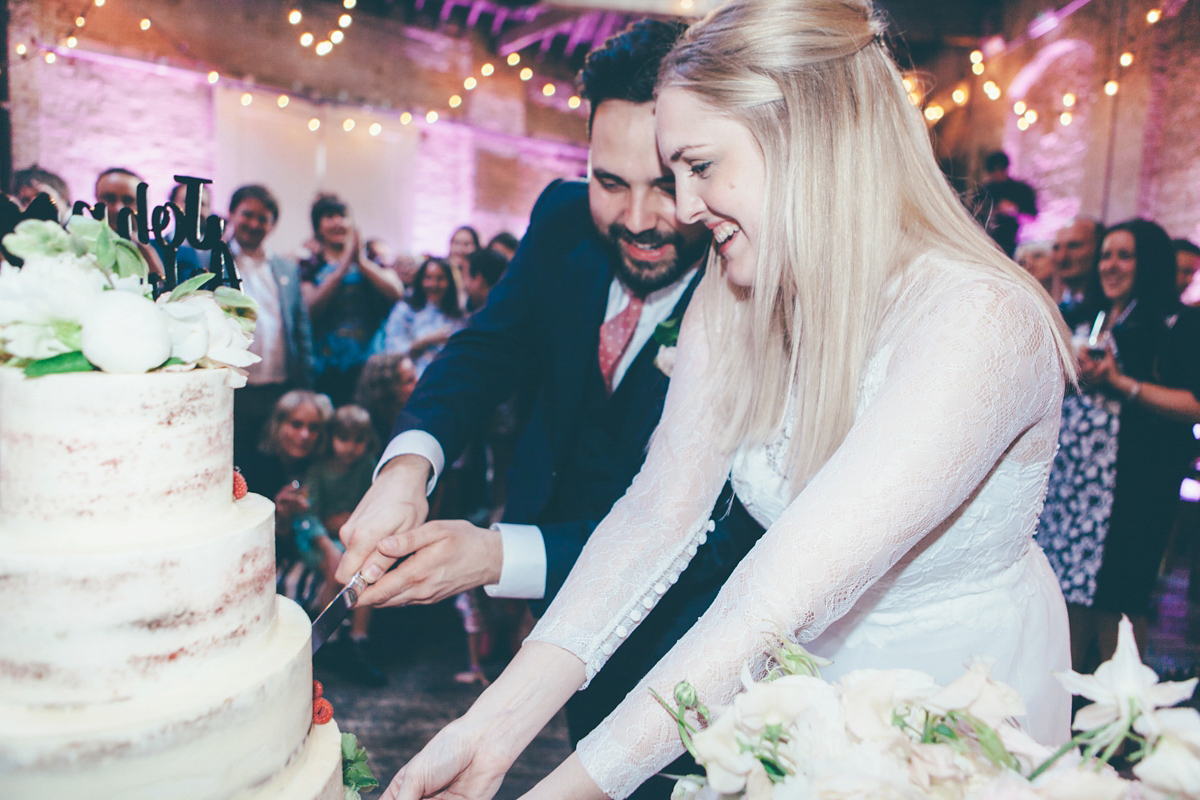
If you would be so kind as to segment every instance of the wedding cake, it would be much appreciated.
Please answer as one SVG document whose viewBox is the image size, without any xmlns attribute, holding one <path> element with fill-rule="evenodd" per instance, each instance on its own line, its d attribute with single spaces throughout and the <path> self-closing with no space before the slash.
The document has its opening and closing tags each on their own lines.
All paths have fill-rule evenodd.
<svg viewBox="0 0 1200 800">
<path fill-rule="evenodd" d="M 115 237 L 103 222 L 75 216 L 65 230 L 54 221 L 25 220 L 1 240 L 5 251 L 25 264 L 0 263 L 0 414 L 0 798 L 74 800 L 331 800 L 343 798 L 342 742 L 335 723 L 315 725 L 309 618 L 295 603 L 275 595 L 273 503 L 253 494 L 235 500 L 232 455 L 232 387 L 244 384 L 255 317 L 255 303 L 233 287 L 201 288 L 212 276 L 202 275 L 154 296 L 146 263 L 133 243 Z"/>
<path fill-rule="evenodd" d="M 7 366 L 0 379 L 0 798 L 23 798 L 281 798 L 342 798 L 341 751 L 336 724 L 313 725 L 309 618 L 296 604 L 275 594 L 273 503 L 254 494 L 235 501 L 232 492 L 232 393 L 224 368 L 123 376 L 93 372 L 30 378 Z"/>
</svg>

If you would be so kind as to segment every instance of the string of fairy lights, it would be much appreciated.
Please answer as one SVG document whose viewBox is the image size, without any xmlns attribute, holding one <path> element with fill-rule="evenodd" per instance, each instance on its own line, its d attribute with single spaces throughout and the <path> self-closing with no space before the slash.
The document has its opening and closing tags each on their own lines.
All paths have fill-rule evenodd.
<svg viewBox="0 0 1200 800">
<path fill-rule="evenodd" d="M 970 73 L 982 79 L 999 60 L 1028 42 L 1054 30 L 1066 18 L 1091 0 L 1075 0 L 1057 11 L 1046 11 L 1039 15 L 1029 24 L 1026 34 L 1008 43 L 1000 37 L 991 37 L 969 55 Z M 1042 119 L 1049 117 L 1065 128 L 1074 122 L 1079 100 L 1079 92 L 1065 92 L 1055 103 L 1054 107 L 1037 109 L 1024 99 L 1015 99 L 1012 105 L 1012 113 L 1017 117 L 1016 126 L 1021 131 L 1025 131 Z M 1163 10 L 1156 7 L 1145 12 L 1145 25 L 1128 40 L 1120 42 L 1120 53 L 1109 69 L 1109 76 L 1102 88 L 1104 94 L 1112 98 L 1119 93 L 1124 72 L 1133 65 L 1138 57 L 1134 51 L 1145 48 L 1144 33 L 1163 19 Z M 957 84 L 946 98 L 932 99 L 923 106 L 924 117 L 932 128 L 947 114 L 947 106 L 958 107 L 966 105 L 971 95 L 970 79 L 964 79 Z M 922 78 L 915 74 L 905 75 L 904 84 L 913 105 L 921 106 L 927 98 L 922 88 Z M 989 101 L 999 101 L 1006 93 L 995 80 L 988 77 L 979 88 Z M 1121 38 L 1127 38 L 1122 25 Z"/>
<path fill-rule="evenodd" d="M 464 102 L 464 93 L 472 92 L 489 79 L 500 74 L 499 69 L 514 71 L 519 80 L 527 83 L 535 78 L 534 70 L 528 66 L 521 66 L 522 58 L 519 52 L 512 52 L 500 59 L 483 63 L 462 81 L 462 91 L 451 94 L 442 106 L 425 109 L 423 113 L 413 110 L 398 111 L 362 104 L 358 107 L 374 116 L 393 117 L 402 126 L 408 126 L 421 117 L 428 124 L 436 123 L 447 111 L 460 108 Z M 301 31 L 298 37 L 299 46 L 323 58 L 348 39 L 347 34 L 354 23 L 354 14 L 358 0 L 342 0 L 343 12 L 336 18 L 336 27 L 331 27 L 321 39 L 313 32 L 319 19 L 312 19 L 299 7 L 292 7 L 284 12 L 285 23 Z M 47 64 L 52 64 L 78 47 L 80 34 L 87 24 L 89 15 L 105 7 L 109 0 L 88 0 L 74 20 L 74 24 L 57 43 L 17 42 L 14 47 L 14 54 L 23 59 L 41 56 Z M 258 96 L 276 94 L 275 103 L 279 109 L 286 109 L 294 99 L 302 99 L 314 105 L 330 105 L 329 100 L 299 91 L 287 91 L 257 83 L 251 79 L 225 75 L 214 68 L 206 73 L 206 81 L 212 85 L 222 84 L 230 87 L 243 89 L 240 99 L 241 106 L 250 106 Z M 138 29 L 144 33 L 154 29 L 170 40 L 174 41 L 147 16 L 138 21 Z M 559 85 L 548 80 L 541 88 L 542 97 L 554 97 L 559 91 Z M 352 114 L 343 119 L 341 127 L 347 134 L 360 126 Z M 572 93 L 564 105 L 574 112 L 582 106 L 582 98 Z M 384 132 L 384 125 L 377 121 L 366 126 L 368 135 L 377 136 Z M 315 132 L 321 129 L 322 119 L 316 115 L 307 120 L 308 130 Z M 178 42 L 173 42 L 182 53 L 187 49 Z"/>
</svg>

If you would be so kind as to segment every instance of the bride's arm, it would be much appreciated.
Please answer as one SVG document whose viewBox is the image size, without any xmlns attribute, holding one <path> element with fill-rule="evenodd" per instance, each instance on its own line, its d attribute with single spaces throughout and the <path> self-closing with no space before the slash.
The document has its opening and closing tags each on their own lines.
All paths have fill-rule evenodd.
<svg viewBox="0 0 1200 800">
<path fill-rule="evenodd" d="M 577 689 L 584 685 L 677 578 L 706 535 L 709 515 L 728 475 L 730 457 L 718 452 L 716 415 L 708 398 L 708 342 L 703 301 L 698 293 L 686 313 L 679 338 L 678 355 L 659 426 L 654 435 L 645 463 L 628 491 L 592 534 L 580 557 L 537 629 L 498 679 L 480 697 L 466 714 L 442 731 L 398 774 L 383 799 L 415 800 L 446 790 L 445 797 L 491 798 L 511 763 Z M 555 799 L 590 796 L 586 788 L 581 794 L 563 791 Z"/>
<path fill-rule="evenodd" d="M 1000 458 L 1026 430 L 1039 425 L 1037 436 L 1023 438 L 1017 445 L 1027 452 L 1012 454 L 1033 461 L 1046 459 L 1053 445 L 1063 381 L 1054 340 L 1033 299 L 978 284 L 963 291 L 907 330 L 897 342 L 882 386 L 838 450 L 739 565 L 707 613 L 606 720 L 579 744 L 577 757 L 591 780 L 573 782 L 582 791 L 593 782 L 611 797 L 623 797 L 681 753 L 675 722 L 651 697 L 650 687 L 668 698 L 676 681 L 689 680 L 709 706 L 728 702 L 737 690 L 743 664 L 761 675 L 773 644 L 783 635 L 808 642 L 839 617 L 912 546 L 940 524 L 974 492 Z M 568 763 L 549 780 L 561 782 L 576 774 Z"/>
</svg>

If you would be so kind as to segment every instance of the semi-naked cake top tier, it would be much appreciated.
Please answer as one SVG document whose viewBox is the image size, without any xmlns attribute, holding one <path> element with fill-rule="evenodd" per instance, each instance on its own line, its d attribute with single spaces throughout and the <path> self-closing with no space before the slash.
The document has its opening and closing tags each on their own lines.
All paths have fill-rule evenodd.
<svg viewBox="0 0 1200 800">
<path fill-rule="evenodd" d="M 232 502 L 232 394 L 225 369 L 197 369 L 181 373 L 162 372 L 140 375 L 116 375 L 91 372 L 27 378 L 17 369 L 0 368 L 0 533 L 0 538 L 62 536 L 70 538 L 85 529 L 89 537 L 103 536 L 113 543 L 171 537 L 170 522 L 224 513 Z"/>
</svg>

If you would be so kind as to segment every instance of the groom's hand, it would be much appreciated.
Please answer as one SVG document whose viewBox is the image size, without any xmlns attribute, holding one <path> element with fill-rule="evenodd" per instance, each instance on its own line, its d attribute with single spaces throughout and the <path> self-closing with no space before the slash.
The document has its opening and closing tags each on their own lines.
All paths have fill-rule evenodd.
<svg viewBox="0 0 1200 800">
<path fill-rule="evenodd" d="M 377 552 L 392 560 L 405 558 L 399 565 L 376 582 L 363 593 L 361 602 L 376 606 L 397 606 L 411 604 L 430 604 L 475 587 L 497 583 L 500 579 L 503 557 L 501 534 L 497 531 L 479 528 L 463 520 L 436 520 L 407 531 L 398 532 L 381 540 L 377 546 Z"/>
<path fill-rule="evenodd" d="M 426 487 L 432 467 L 428 460 L 418 455 L 402 455 L 390 460 L 380 471 L 373 484 L 339 532 L 339 536 L 346 549 L 337 570 L 336 579 L 344 585 L 360 570 L 368 584 L 377 581 L 395 561 L 395 557 L 382 554 L 376 549 L 380 541 L 395 534 L 408 531 L 423 524 L 428 514 Z"/>
</svg>

